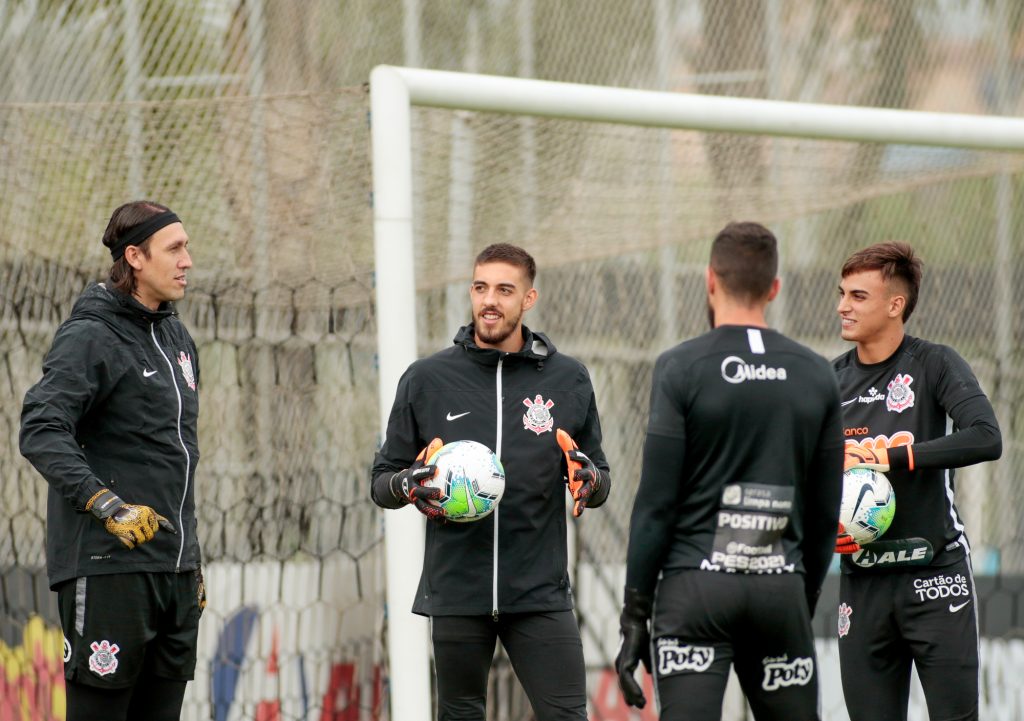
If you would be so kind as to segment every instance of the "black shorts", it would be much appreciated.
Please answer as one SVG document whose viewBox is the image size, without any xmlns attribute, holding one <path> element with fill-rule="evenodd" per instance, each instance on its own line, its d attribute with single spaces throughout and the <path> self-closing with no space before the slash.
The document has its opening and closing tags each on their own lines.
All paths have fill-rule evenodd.
<svg viewBox="0 0 1024 721">
<path fill-rule="evenodd" d="M 840 601 L 838 621 L 839 647 L 842 681 L 847 707 L 851 720 L 900 721 L 906 720 L 912 663 L 916 668 L 923 689 L 931 721 L 978 719 L 979 689 L 979 646 L 975 587 L 969 557 L 948 566 L 909 567 L 905 570 L 843 575 L 840 581 Z"/>
<path fill-rule="evenodd" d="M 805 595 L 803 575 L 797 574 L 733 574 L 692 569 L 665 576 L 659 583 L 655 605 L 652 636 L 655 685 L 661 720 L 688 719 L 720 719 L 730 666 L 734 666 L 745 695 L 757 720 L 816 721 L 819 717 L 818 678 L 813 635 Z"/>
<path fill-rule="evenodd" d="M 66 679 L 88 685 L 113 689 L 131 687 L 142 673 L 172 680 L 187 681 L 194 677 L 199 621 L 201 613 L 199 598 L 202 583 L 200 570 L 181 573 L 132 573 L 88 576 L 67 581 L 57 586 L 58 604 L 64 638 L 64 666 Z"/>
</svg>

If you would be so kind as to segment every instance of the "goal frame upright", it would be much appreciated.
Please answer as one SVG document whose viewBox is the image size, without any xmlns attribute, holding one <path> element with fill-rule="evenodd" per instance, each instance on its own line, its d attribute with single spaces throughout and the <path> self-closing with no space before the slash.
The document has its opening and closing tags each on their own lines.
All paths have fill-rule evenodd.
<svg viewBox="0 0 1024 721">
<path fill-rule="evenodd" d="M 380 65 L 370 75 L 376 313 L 379 369 L 379 414 L 382 440 L 400 376 L 417 357 L 414 249 L 411 106 L 478 111 L 663 128 L 860 142 L 889 143 L 998 151 L 1024 151 L 1024 120 L 1014 118 L 814 104 L 638 90 Z M 384 514 L 391 721 L 431 721 L 433 706 L 430 694 L 430 644 L 427 621 L 410 612 L 421 568 L 424 520 L 414 509 Z"/>
</svg>

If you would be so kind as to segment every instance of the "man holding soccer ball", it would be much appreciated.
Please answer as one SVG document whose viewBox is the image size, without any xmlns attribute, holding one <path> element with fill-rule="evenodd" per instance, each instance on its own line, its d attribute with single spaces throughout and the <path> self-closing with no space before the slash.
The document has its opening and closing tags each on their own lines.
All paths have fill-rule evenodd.
<svg viewBox="0 0 1024 721">
<path fill-rule="evenodd" d="M 846 441 L 846 469 L 864 467 L 885 472 L 898 499 L 892 523 L 882 540 L 860 547 L 841 527 L 835 550 L 843 554 L 838 630 L 843 689 L 851 721 L 904 721 L 907 717 L 911 664 L 915 665 L 925 693 L 930 721 L 978 719 L 979 670 L 977 613 L 969 544 L 954 502 L 954 469 L 1000 457 L 1001 437 L 994 411 L 968 364 L 953 349 L 907 335 L 903 328 L 916 306 L 923 266 L 908 244 L 893 242 L 874 245 L 853 254 L 842 266 L 838 307 L 842 338 L 855 343 L 855 348 L 833 361 L 840 383 Z"/>
<path fill-rule="evenodd" d="M 655 365 L 641 478 L 632 512 L 627 557 L 625 601 L 620 620 L 623 642 L 615 663 L 626 702 L 642 708 L 647 702 L 633 674 L 641 660 L 654 675 L 662 719 L 719 720 L 730 667 L 734 667 L 757 720 L 797 721 L 817 719 L 818 677 L 810 619 L 831 558 L 840 500 L 843 438 L 837 381 L 826 359 L 766 326 L 765 309 L 779 291 L 777 243 L 772 233 L 758 223 L 729 223 L 714 239 L 705 280 L 713 330 L 664 352 Z"/>
<path fill-rule="evenodd" d="M 604 504 L 611 486 L 593 388 L 585 366 L 558 351 L 548 338 L 523 326 L 523 315 L 536 304 L 535 261 L 523 248 L 501 243 L 486 247 L 476 259 L 471 287 L 472 323 L 459 330 L 452 347 L 411 364 L 400 380 L 384 443 L 373 464 L 371 496 L 378 505 L 392 510 L 411 504 L 428 518 L 424 564 L 413 612 L 430 617 L 436 675 L 439 719 L 485 719 L 487 678 L 496 642 L 500 638 L 539 721 L 586 718 L 586 679 L 580 634 L 574 615 L 567 560 L 565 487 L 570 480 L 577 512 Z M 472 522 L 447 522 L 445 511 L 436 504 L 441 489 L 424 486 L 437 470 L 429 461 L 443 440 L 480 442 L 495 452 L 506 474 L 504 494 L 494 511 Z M 562 452 L 556 432 L 564 431 L 579 448 Z"/>
</svg>

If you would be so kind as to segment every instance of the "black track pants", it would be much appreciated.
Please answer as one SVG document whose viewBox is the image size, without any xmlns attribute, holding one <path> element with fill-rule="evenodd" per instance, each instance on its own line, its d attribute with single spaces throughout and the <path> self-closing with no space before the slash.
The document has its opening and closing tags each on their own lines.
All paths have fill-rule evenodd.
<svg viewBox="0 0 1024 721">
<path fill-rule="evenodd" d="M 528 697 L 538 721 L 586 720 L 586 677 L 579 629 L 573 611 L 502 614 L 496 623 L 490 616 L 438 616 L 430 619 L 437 681 L 439 721 L 483 721 L 485 717 L 487 682 L 496 640 L 500 639 L 508 655 L 514 670 Z"/>
</svg>

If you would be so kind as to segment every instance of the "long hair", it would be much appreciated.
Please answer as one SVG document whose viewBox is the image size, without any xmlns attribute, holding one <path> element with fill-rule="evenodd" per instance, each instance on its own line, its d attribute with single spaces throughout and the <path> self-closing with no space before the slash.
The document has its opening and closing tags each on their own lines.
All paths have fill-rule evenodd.
<svg viewBox="0 0 1024 721">
<path fill-rule="evenodd" d="M 154 216 L 169 210 L 166 206 L 152 201 L 141 200 L 124 204 L 114 210 L 103 235 L 103 244 L 108 248 L 114 247 L 125 233 Z M 109 284 L 115 289 L 129 296 L 134 295 L 137 285 L 134 270 L 124 256 L 113 262 L 109 274 Z M 136 246 L 147 259 L 150 255 L 149 249 L 151 237 Z"/>
</svg>

